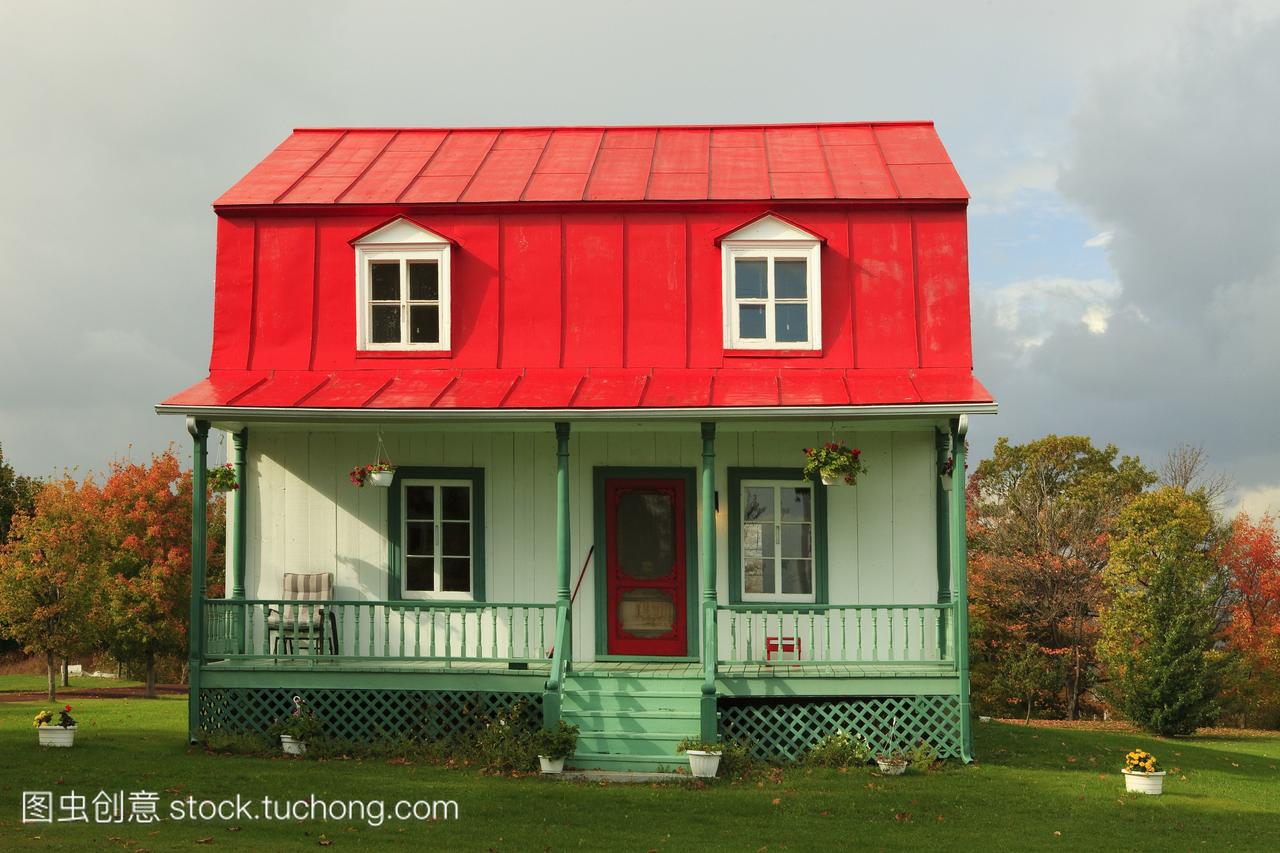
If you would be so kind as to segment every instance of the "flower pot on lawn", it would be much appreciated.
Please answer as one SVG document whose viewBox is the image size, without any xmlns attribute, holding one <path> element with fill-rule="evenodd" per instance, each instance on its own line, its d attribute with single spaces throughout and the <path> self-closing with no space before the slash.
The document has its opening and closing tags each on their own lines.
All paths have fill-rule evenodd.
<svg viewBox="0 0 1280 853">
<path fill-rule="evenodd" d="M 692 775 L 697 778 L 715 778 L 722 755 L 720 751 L 686 750 L 689 758 Z"/>
<path fill-rule="evenodd" d="M 1126 791 L 1131 792 L 1152 795 L 1162 795 L 1163 782 L 1165 775 L 1165 771 L 1143 772 L 1123 770 L 1126 786 Z"/>
<path fill-rule="evenodd" d="M 875 760 L 880 771 L 885 775 L 893 776 L 902 775 L 907 768 L 908 764 L 907 759 L 894 756 L 876 755 Z"/>
<path fill-rule="evenodd" d="M 302 756 L 306 754 L 306 743 L 290 735 L 280 734 L 281 745 L 284 753 L 288 755 Z"/>
<path fill-rule="evenodd" d="M 73 747 L 76 730 L 76 726 L 65 727 L 55 725 L 51 726 L 40 726 L 38 730 L 39 744 L 43 746 L 58 747 Z"/>
<path fill-rule="evenodd" d="M 538 755 L 542 774 L 551 775 L 556 775 L 562 773 L 565 761 L 565 757 L 553 758 L 542 755 Z"/>
</svg>

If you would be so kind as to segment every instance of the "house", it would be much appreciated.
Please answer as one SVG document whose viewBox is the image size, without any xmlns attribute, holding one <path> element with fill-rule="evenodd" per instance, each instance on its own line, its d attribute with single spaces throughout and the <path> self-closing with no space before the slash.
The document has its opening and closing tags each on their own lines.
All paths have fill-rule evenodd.
<svg viewBox="0 0 1280 853">
<path fill-rule="evenodd" d="M 995 412 L 994 400 L 972 374 L 966 240 L 967 193 L 930 122 L 744 126 L 297 130 L 218 200 L 214 336 L 208 377 L 156 407 L 186 418 L 202 482 L 210 430 L 225 431 L 240 488 L 229 495 L 227 596 L 203 596 L 204 505 L 194 511 L 190 731 L 263 728 L 303 694 L 336 736 L 444 735 L 500 709 L 582 727 L 577 766 L 644 769 L 673 764 L 683 736 L 747 738 L 758 753 L 792 759 L 832 730 L 860 731 L 879 750 L 927 740 L 944 755 L 970 758 L 963 488 L 950 486 L 951 467 L 963 473 L 967 415 Z M 805 449 L 830 441 L 858 448 L 867 470 L 852 487 L 804 480 Z M 391 486 L 353 486 L 348 472 L 381 459 L 395 464 Z M 299 600 L 297 575 L 332 576 L 332 586 Z"/>
</svg>

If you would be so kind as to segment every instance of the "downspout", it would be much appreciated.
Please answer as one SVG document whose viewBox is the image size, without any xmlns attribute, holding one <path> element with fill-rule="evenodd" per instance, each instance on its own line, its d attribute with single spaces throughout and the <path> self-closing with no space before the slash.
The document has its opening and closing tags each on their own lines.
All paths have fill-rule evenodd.
<svg viewBox="0 0 1280 853">
<path fill-rule="evenodd" d="M 970 697 L 968 596 L 967 591 L 967 543 L 964 477 L 965 467 L 965 446 L 968 424 L 967 416 L 962 415 L 952 422 L 953 487 L 951 491 L 950 533 L 954 591 L 952 604 L 956 626 L 955 639 L 955 655 L 958 677 L 958 695 L 960 708 L 961 758 L 966 763 L 972 762 L 972 723 Z"/>
<path fill-rule="evenodd" d="M 715 438 L 716 426 L 714 422 L 705 422 L 700 425 L 703 445 L 700 492 L 701 513 L 699 570 L 701 578 L 702 630 L 702 653 L 704 676 L 700 706 L 700 736 L 705 741 L 715 741 L 718 737 L 716 674 L 718 651 L 717 645 L 716 534 L 715 495 Z"/>
<path fill-rule="evenodd" d="M 209 422 L 189 417 L 185 420 L 187 429 L 193 439 L 191 579 L 189 623 L 189 695 L 188 734 L 190 743 L 197 742 L 200 729 L 200 700 L 201 670 L 204 654 L 204 600 L 206 576 L 207 510 L 207 443 Z"/>
</svg>

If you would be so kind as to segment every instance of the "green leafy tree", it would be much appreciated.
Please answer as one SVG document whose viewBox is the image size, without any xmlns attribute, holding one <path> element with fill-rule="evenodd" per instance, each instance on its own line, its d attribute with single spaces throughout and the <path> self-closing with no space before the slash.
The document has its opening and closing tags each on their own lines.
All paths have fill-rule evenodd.
<svg viewBox="0 0 1280 853">
<path fill-rule="evenodd" d="M 16 513 L 8 540 L 0 549 L 0 632 L 19 642 L 27 653 L 44 656 L 48 670 L 48 699 L 56 700 L 56 658 L 91 650 L 97 638 L 91 616 L 103 592 L 104 566 L 111 544 L 98 510 L 101 492 L 91 478 L 80 484 L 68 477 L 46 484 L 35 497 L 34 513 Z"/>
<path fill-rule="evenodd" d="M 1119 511 L 1156 478 L 1135 457 L 1120 457 L 1115 446 L 1096 448 L 1088 437 L 1049 435 L 1026 444 L 1012 445 L 1005 437 L 998 440 L 991 458 L 981 462 L 970 479 L 968 523 L 974 693 L 981 705 L 997 708 L 1011 700 L 1026 701 L 1026 691 L 1012 686 L 1003 674 L 1011 668 L 1026 669 L 1028 646 L 1041 650 L 1043 679 L 1035 689 L 1044 704 L 1061 695 L 1061 710 L 1070 720 L 1078 717 L 1082 697 L 1096 682 L 1096 616 L 1106 596 L 1100 577 L 1109 557 L 1109 537 Z"/>
<path fill-rule="evenodd" d="M 1180 489 L 1168 487 L 1136 497 L 1119 515 L 1109 563 L 1102 577 L 1111 598 L 1102 613 L 1099 655 L 1110 676 L 1105 693 L 1121 714 L 1148 731 L 1163 735 L 1186 735 L 1213 718 L 1225 668 L 1224 656 L 1215 649 L 1226 581 L 1212 554 L 1216 527 L 1204 494 L 1189 495 Z"/>
<path fill-rule="evenodd" d="M 3 445 L 0 445 L 0 546 L 7 540 L 12 518 L 17 512 L 31 513 L 34 509 L 35 497 L 41 486 L 41 482 L 34 478 L 17 474 L 11 465 L 4 460 Z"/>
</svg>

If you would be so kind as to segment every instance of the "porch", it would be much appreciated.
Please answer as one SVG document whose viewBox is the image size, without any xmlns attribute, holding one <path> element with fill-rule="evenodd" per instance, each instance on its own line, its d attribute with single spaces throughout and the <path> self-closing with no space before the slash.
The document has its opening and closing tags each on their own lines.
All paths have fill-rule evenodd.
<svg viewBox="0 0 1280 853">
<path fill-rule="evenodd" d="M 744 576 L 729 569 L 738 532 L 730 530 L 739 485 L 781 475 L 781 460 L 812 439 L 731 433 L 719 459 L 715 424 L 646 436 L 653 455 L 639 456 L 633 443 L 583 433 L 571 443 L 569 424 L 556 424 L 552 466 L 520 449 L 540 446 L 537 433 L 518 434 L 507 451 L 468 454 L 472 436 L 445 432 L 442 458 L 414 456 L 418 440 L 394 453 L 406 470 L 443 470 L 461 456 L 475 485 L 478 547 L 474 552 L 476 600 L 405 597 L 395 525 L 382 518 L 393 548 L 380 569 L 363 519 L 379 520 L 378 500 L 397 501 L 393 491 L 345 489 L 306 499 L 307 469 L 285 472 L 289 497 L 247 522 L 248 497 L 274 488 L 264 460 L 255 479 L 246 478 L 248 430 L 233 431 L 236 469 L 246 487 L 230 495 L 228 598 L 193 595 L 191 730 L 264 726 L 295 692 L 313 699 L 345 737 L 446 735 L 485 713 L 519 706 L 549 726 L 564 718 L 584 731 L 580 759 L 594 766 L 655 766 L 671 760 L 681 737 L 748 737 L 773 754 L 793 758 L 833 728 L 864 731 L 874 740 L 903 735 L 925 737 L 950 754 L 968 756 L 963 575 L 951 544 L 963 516 L 962 497 L 924 479 L 933 468 L 934 427 L 862 443 L 884 455 L 876 472 L 904 471 L 900 496 L 890 499 L 883 478 L 859 485 L 862 516 L 850 516 L 854 491 L 813 487 L 815 508 L 831 502 L 837 525 L 830 535 L 817 527 L 814 550 L 837 552 L 830 571 L 815 558 L 814 601 L 782 604 L 743 600 Z M 680 586 L 670 590 L 679 642 L 669 651 L 641 655 L 613 648 L 609 639 L 624 621 L 603 573 L 609 557 L 600 553 L 580 599 L 574 599 L 581 554 L 611 538 L 601 509 L 613 478 L 673 486 L 672 532 L 680 541 Z M 318 602 L 263 596 L 286 566 L 313 571 L 359 561 L 341 546 L 345 536 L 372 557 L 339 578 L 334 598 Z M 298 562 L 289 548 L 246 547 L 252 529 L 265 543 L 271 518 L 322 517 L 337 512 L 334 550 L 303 540 Z M 317 448 L 344 442 L 311 441 L 300 457 L 307 464 L 342 469 Z M 846 603 L 880 588 L 909 599 L 886 603 Z M 957 420 L 943 447 L 955 446 L 962 465 L 963 423 Z M 928 528 L 902 525 L 903 511 L 930 518 Z M 527 460 L 529 470 L 503 471 L 509 459 Z M 890 506 L 901 515 L 890 545 L 882 531 L 894 528 Z M 386 577 L 391 595 L 368 595 Z M 483 535 L 484 515 L 501 547 Z M 271 447 L 271 432 L 260 429 L 258 443 Z M 411 719 L 436 721 L 425 727 L 406 727 Z M 938 564 L 910 558 L 938 554 Z M 197 453 L 205 440 L 196 421 Z"/>
</svg>

